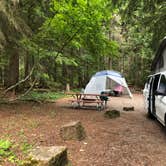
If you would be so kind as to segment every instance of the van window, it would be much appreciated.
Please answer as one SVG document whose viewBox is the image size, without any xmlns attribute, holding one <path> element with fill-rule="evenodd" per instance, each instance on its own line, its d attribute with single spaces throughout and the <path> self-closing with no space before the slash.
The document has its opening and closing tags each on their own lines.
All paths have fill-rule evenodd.
<svg viewBox="0 0 166 166">
<path fill-rule="evenodd" d="M 157 90 L 160 77 L 160 74 L 156 75 L 155 75 L 153 84 L 152 89 L 154 93 L 156 90 Z"/>
<path fill-rule="evenodd" d="M 166 93 L 166 77 L 163 75 L 162 75 L 160 80 L 160 84 L 159 85 L 158 90 L 163 93 Z"/>
</svg>

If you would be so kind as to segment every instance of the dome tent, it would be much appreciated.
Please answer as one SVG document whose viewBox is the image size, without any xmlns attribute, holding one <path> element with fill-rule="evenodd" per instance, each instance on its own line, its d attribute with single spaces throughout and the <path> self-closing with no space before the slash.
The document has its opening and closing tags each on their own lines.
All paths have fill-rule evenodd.
<svg viewBox="0 0 166 166">
<path fill-rule="evenodd" d="M 114 89 L 114 87 L 118 84 L 120 84 L 124 89 L 124 93 L 129 95 L 132 99 L 132 95 L 129 89 L 125 79 L 122 75 L 122 74 L 116 71 L 110 70 L 105 70 L 103 71 L 98 72 L 94 75 L 93 75 L 89 82 L 86 86 L 84 91 L 85 95 L 86 93 L 97 94 L 101 94 L 102 91 L 106 91 L 108 89 Z"/>
</svg>

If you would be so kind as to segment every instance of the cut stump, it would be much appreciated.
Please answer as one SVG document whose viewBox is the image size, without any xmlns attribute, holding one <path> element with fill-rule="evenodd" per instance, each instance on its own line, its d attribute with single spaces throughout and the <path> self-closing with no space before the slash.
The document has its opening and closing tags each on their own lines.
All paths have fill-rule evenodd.
<svg viewBox="0 0 166 166">
<path fill-rule="evenodd" d="M 111 118 L 109 119 L 120 117 L 120 111 L 114 110 L 109 110 L 105 112 L 104 115 L 106 118 Z"/>
<path fill-rule="evenodd" d="M 123 107 L 123 111 L 134 111 L 134 107 Z"/>
<path fill-rule="evenodd" d="M 60 135 L 63 140 L 77 140 L 81 141 L 81 140 L 85 139 L 86 136 L 85 131 L 80 121 L 73 121 L 75 122 L 71 122 L 61 127 L 60 131 Z"/>
<path fill-rule="evenodd" d="M 67 155 L 67 148 L 64 146 L 54 146 L 48 147 L 44 146 L 40 146 L 35 148 L 30 151 L 29 158 L 24 162 L 23 166 L 66 166 L 68 162 Z"/>
</svg>

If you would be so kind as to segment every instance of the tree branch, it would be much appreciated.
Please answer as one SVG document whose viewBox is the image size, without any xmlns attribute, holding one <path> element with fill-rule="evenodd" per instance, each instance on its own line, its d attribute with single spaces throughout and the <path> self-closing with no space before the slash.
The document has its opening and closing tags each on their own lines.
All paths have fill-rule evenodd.
<svg viewBox="0 0 166 166">
<path fill-rule="evenodd" d="M 21 99 L 21 97 L 23 97 L 29 93 L 31 91 L 35 84 L 37 80 L 37 79 L 36 77 L 32 84 L 30 88 L 23 94 L 13 99 L 11 99 L 6 103 L 11 102 L 13 102 L 17 100 Z"/>
<path fill-rule="evenodd" d="M 36 77 L 32 84 L 30 88 L 23 94 L 18 97 L 19 100 L 20 98 L 26 96 L 32 89 L 37 81 L 37 79 Z"/>
<path fill-rule="evenodd" d="M 66 41 L 62 46 L 60 50 L 61 51 L 58 51 L 56 56 L 55 59 L 59 56 L 60 53 L 62 53 L 63 49 L 70 43 L 80 30 L 82 28 L 79 28 L 73 35 L 66 40 Z"/>
<path fill-rule="evenodd" d="M 7 88 L 4 92 L 5 95 L 8 91 L 9 91 L 13 89 L 22 83 L 23 83 L 29 79 L 32 74 L 34 70 L 34 66 L 28 76 L 24 77 L 26 78 L 21 80 L 20 81 L 13 85 Z"/>
</svg>

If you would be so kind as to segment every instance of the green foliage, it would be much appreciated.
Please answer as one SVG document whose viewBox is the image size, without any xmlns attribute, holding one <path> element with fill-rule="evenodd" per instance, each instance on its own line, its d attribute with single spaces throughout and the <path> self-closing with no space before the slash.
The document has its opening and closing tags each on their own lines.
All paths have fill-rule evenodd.
<svg viewBox="0 0 166 166">
<path fill-rule="evenodd" d="M 36 85 L 41 88 L 57 89 L 61 88 L 65 89 L 66 83 L 70 84 L 71 88 L 78 88 L 85 86 L 91 76 L 97 71 L 107 69 L 113 69 L 122 72 L 130 83 L 137 85 L 142 85 L 146 77 L 150 72 L 150 65 L 159 42 L 165 35 L 165 25 L 166 11 L 165 2 L 156 0 L 152 2 L 143 0 L 128 0 L 124 1 L 120 0 L 114 1 L 116 0 L 67 0 L 47 0 L 49 1 L 41 0 L 36 1 L 30 0 L 19 0 L 19 13 L 24 20 L 31 29 L 32 30 L 31 35 L 26 36 L 18 45 L 21 49 L 20 54 L 26 54 L 25 57 L 20 56 L 20 74 L 20 79 L 24 77 L 33 66 L 35 66 L 35 70 L 30 80 L 34 81 L 37 77 L 37 81 Z M 5 82 L 4 72 L 7 76 L 6 68 L 9 57 L 3 56 L 0 62 L 0 71 L 2 71 L 1 77 L 4 77 L 0 82 Z M 27 59 L 27 65 L 25 65 L 25 59 Z M 40 100 L 46 100 L 42 96 Z"/>
<path fill-rule="evenodd" d="M 154 55 L 150 46 L 151 38 L 152 35 L 148 33 L 144 34 L 141 29 L 141 27 L 139 31 L 137 31 L 137 28 L 134 27 L 130 28 L 128 32 L 129 36 L 127 38 L 126 47 L 123 48 L 124 54 L 126 53 L 129 56 L 124 58 L 127 60 L 126 65 L 125 63 L 126 69 L 127 77 L 131 84 L 143 87 L 146 78 L 150 73 L 152 59 L 154 56 Z"/>
<path fill-rule="evenodd" d="M 25 154 L 27 154 L 28 153 L 30 149 L 32 149 L 33 146 L 26 141 L 24 141 L 20 146 L 21 151 Z"/>
<path fill-rule="evenodd" d="M 9 156 L 11 154 L 10 149 L 12 145 L 12 143 L 10 141 L 6 140 L 4 140 L 0 139 L 0 156 L 5 157 Z"/>
<path fill-rule="evenodd" d="M 151 42 L 150 40 L 151 47 L 153 51 L 157 51 L 156 50 L 159 44 L 159 41 L 164 38 L 166 32 L 164 28 L 166 25 L 165 21 L 166 17 L 166 2 L 164 1 L 153 0 L 153 4 L 151 1 L 141 0 L 131 1 L 133 0 L 129 0 L 124 3 L 126 3 L 125 8 L 123 13 L 124 17 L 124 21 L 128 24 L 133 25 L 138 29 L 140 28 L 144 28 L 145 31 L 144 32 L 142 35 L 147 33 L 151 33 L 152 35 Z"/>
<path fill-rule="evenodd" d="M 105 54 L 105 55 L 111 57 L 118 56 L 119 54 L 119 46 L 118 42 L 114 41 L 106 41 L 108 42 L 106 46 L 105 44 L 105 50 L 104 48 Z M 110 51 L 111 49 L 111 53 Z"/>
<path fill-rule="evenodd" d="M 6 158 L 9 162 L 13 163 L 17 163 L 19 161 L 15 154 L 11 149 L 13 144 L 9 141 L 7 140 L 0 139 L 0 157 L 2 157 L 2 162 L 4 158 L 5 160 Z"/>
<path fill-rule="evenodd" d="M 61 56 L 60 54 L 56 59 L 56 63 L 62 65 L 63 64 L 75 66 L 79 66 L 78 65 L 75 59 L 71 57 L 71 58 Z"/>
<path fill-rule="evenodd" d="M 64 93 L 52 92 L 45 92 L 41 93 L 43 92 L 37 92 L 33 91 L 31 92 L 25 96 L 21 98 L 21 100 L 32 101 L 41 101 L 41 102 L 49 100 L 54 100 L 64 97 Z"/>
<path fill-rule="evenodd" d="M 44 21 L 46 16 L 49 15 L 49 12 L 47 12 L 49 8 L 49 0 L 46 1 L 42 0 L 32 1 L 34 0 L 19 0 L 20 11 L 21 15 L 24 19 L 33 32 L 35 33 L 37 32 L 39 27 L 41 26 Z"/>
<path fill-rule="evenodd" d="M 139 0 L 128 0 L 124 1 L 118 0 L 115 4 L 119 6 L 119 10 L 118 14 L 120 14 L 122 27 L 121 33 L 124 38 L 124 43 L 122 43 L 121 52 L 122 54 L 115 60 L 123 59 L 121 66 L 123 65 L 123 72 L 129 82 L 134 85 L 139 86 L 143 86 L 145 80 L 147 76 L 151 71 L 151 63 L 160 42 L 159 42 L 165 35 L 166 30 L 162 27 L 166 27 L 165 22 L 166 17 L 165 13 L 166 7 L 166 3 L 163 1 L 154 0 L 153 3 L 151 1 Z M 118 65 L 116 62 L 116 66 Z"/>
<path fill-rule="evenodd" d="M 95 71 L 100 65 L 101 61 L 99 61 L 105 57 L 110 57 L 119 55 L 119 49 L 118 42 L 114 41 L 113 39 L 109 39 L 108 35 L 110 28 L 110 19 L 112 19 L 112 14 L 115 10 L 111 4 L 111 2 L 107 0 L 87 1 L 89 0 L 78 0 L 74 1 L 72 0 L 66 1 L 50 0 L 50 9 L 49 14 L 45 13 L 44 21 L 42 25 L 31 38 L 24 39 L 21 43 L 22 47 L 32 56 L 34 57 L 38 77 L 39 83 L 41 87 L 49 87 L 49 82 L 58 81 L 65 85 L 67 81 L 68 82 L 72 82 L 72 84 L 79 84 L 77 80 L 77 75 L 70 74 L 75 70 L 78 75 L 78 70 L 82 76 L 85 69 L 91 64 L 88 76 Z M 37 11 L 42 10 L 41 5 Z M 85 81 L 90 77 L 86 76 Z M 35 5 L 37 2 L 33 4 L 35 9 Z M 57 73 L 54 72 L 58 69 Z M 41 16 L 40 12 L 35 12 L 40 14 Z"/>
<path fill-rule="evenodd" d="M 18 147 L 24 154 L 27 154 L 28 152 L 32 147 L 31 143 L 30 145 L 27 141 L 25 141 L 21 144 L 19 145 L 15 145 L 9 141 L 4 139 L 0 139 L 0 156 L 1 158 L 0 163 L 2 162 L 3 165 L 3 161 L 7 161 L 6 160 L 11 163 L 15 165 L 20 165 L 24 162 L 18 158 L 15 153 L 15 151 Z"/>
<path fill-rule="evenodd" d="M 92 0 L 91 2 L 87 1 L 77 1 L 73 2 L 72 0 L 68 1 L 62 1 L 52 0 L 51 3 L 51 7 L 52 17 L 47 18 L 45 22 L 41 28 L 39 33 L 38 33 L 37 37 L 40 41 L 40 45 L 46 49 L 50 51 L 51 50 L 56 50 L 57 56 L 63 52 L 63 56 L 65 56 L 65 52 L 70 48 L 73 48 L 77 50 L 84 46 L 84 48 L 87 47 L 88 51 L 94 52 L 95 49 L 100 50 L 99 52 L 103 51 L 102 47 L 104 47 L 104 40 L 107 40 L 103 32 L 107 30 L 108 24 L 111 17 L 111 12 L 108 12 L 109 10 L 108 6 L 110 2 L 105 0 L 106 1 L 95 1 L 95 4 Z"/>
</svg>

